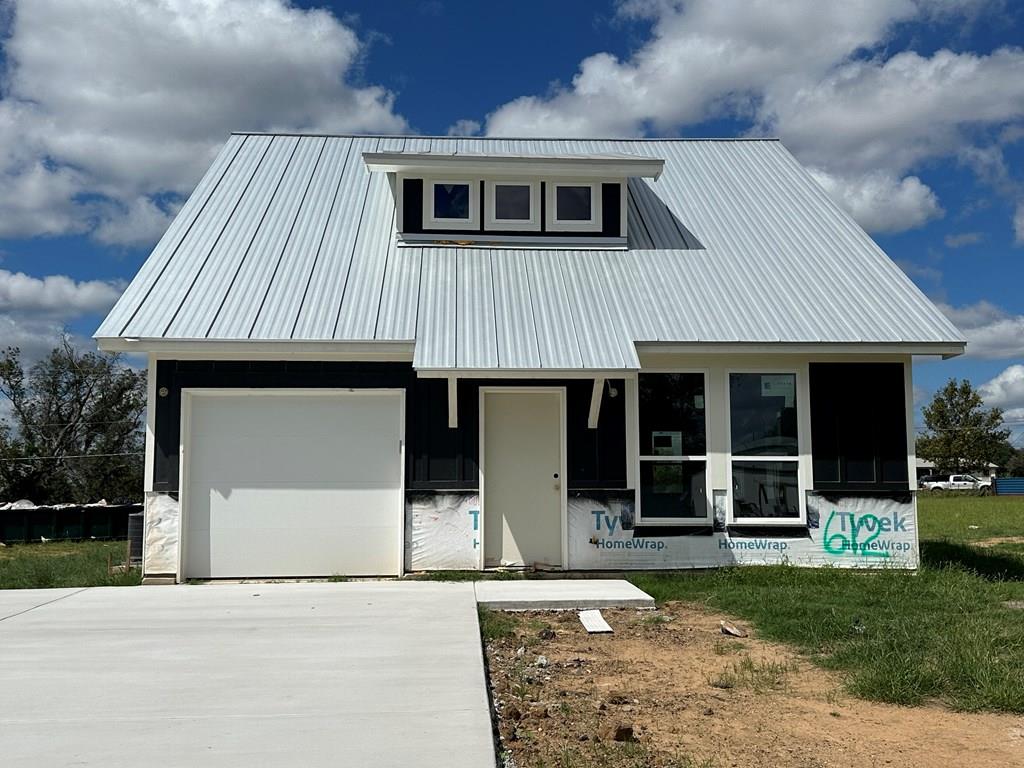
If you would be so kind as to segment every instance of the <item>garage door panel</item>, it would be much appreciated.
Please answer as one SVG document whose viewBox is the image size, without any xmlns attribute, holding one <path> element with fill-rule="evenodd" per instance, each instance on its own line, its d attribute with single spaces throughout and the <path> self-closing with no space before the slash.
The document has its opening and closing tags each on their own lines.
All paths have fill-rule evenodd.
<svg viewBox="0 0 1024 768">
<path fill-rule="evenodd" d="M 280 395 L 281 394 L 193 395 L 188 443 L 185 572 L 188 577 L 375 575 L 392 574 L 400 571 L 402 529 L 401 400 L 397 394 Z"/>
<path fill-rule="evenodd" d="M 367 487 L 355 488 L 350 485 L 317 488 L 281 487 L 268 485 L 230 489 L 202 484 L 192 484 L 193 497 L 205 497 L 207 503 L 200 506 L 209 510 L 208 514 L 194 521 L 197 528 L 290 529 L 295 523 L 305 528 L 312 526 L 343 531 L 356 528 L 380 525 L 382 517 L 390 523 L 394 513 L 395 487 Z"/>
<path fill-rule="evenodd" d="M 330 439 L 315 442 L 292 440 L 270 444 L 252 440 L 242 440 L 232 437 L 208 439 L 194 436 L 196 446 L 191 479 L 198 480 L 231 482 L 258 477 L 272 476 L 280 481 L 313 482 L 325 480 L 364 480 L 380 482 L 394 481 L 394 463 L 400 453 L 396 429 L 394 439 L 388 441 L 387 449 L 366 443 L 357 436 L 335 435 Z M 298 456 L 304 457 L 301 463 L 294 460 Z M 347 440 L 349 445 L 340 445 L 341 440 Z M 382 462 L 381 457 L 388 457 L 391 461 Z"/>
<path fill-rule="evenodd" d="M 361 547 L 348 553 L 344 559 L 338 559 L 333 537 L 336 530 L 308 528 L 300 540 L 293 537 L 280 538 L 286 532 L 269 530 L 246 536 L 244 549 L 240 548 L 234 531 L 212 531 L 208 537 L 208 547 L 200 551 L 196 560 L 189 556 L 189 564 L 197 578 L 233 578 L 243 574 L 250 577 L 289 577 L 346 575 L 351 576 L 371 576 L 397 572 L 399 564 L 393 528 L 379 527 L 360 530 Z M 326 564 L 327 570 L 312 574 L 308 573 L 308 563 L 312 561 Z M 396 553 L 385 563 L 377 553 L 385 550 Z M 199 571 L 205 565 L 206 572 Z"/>
</svg>

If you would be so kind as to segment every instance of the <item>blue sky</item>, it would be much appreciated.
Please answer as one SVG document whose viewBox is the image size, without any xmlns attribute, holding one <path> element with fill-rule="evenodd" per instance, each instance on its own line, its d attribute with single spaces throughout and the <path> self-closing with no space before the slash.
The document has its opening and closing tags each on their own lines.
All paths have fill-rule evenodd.
<svg viewBox="0 0 1024 768">
<path fill-rule="evenodd" d="M 949 377 L 967 377 L 1024 426 L 1024 51 L 1024 4 L 997 0 L 879 0 L 834 4 L 811 0 L 627 0 L 623 2 L 380 2 L 288 3 L 283 0 L 169 0 L 163 4 L 0 0 L 0 345 L 18 343 L 31 353 L 45 348 L 63 324 L 87 338 L 125 281 L 129 280 L 230 129 L 287 128 L 312 130 L 543 135 L 777 135 L 972 341 L 968 357 L 914 366 L 918 396 L 925 398 Z"/>
</svg>

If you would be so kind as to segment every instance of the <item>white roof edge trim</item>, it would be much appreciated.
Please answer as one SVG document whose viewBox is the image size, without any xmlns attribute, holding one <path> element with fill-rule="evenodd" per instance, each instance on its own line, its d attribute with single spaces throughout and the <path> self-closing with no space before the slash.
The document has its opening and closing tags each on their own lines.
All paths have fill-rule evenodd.
<svg viewBox="0 0 1024 768">
<path fill-rule="evenodd" d="M 623 155 L 510 155 L 475 153 L 456 154 L 396 152 L 363 152 L 365 166 L 372 172 L 404 173 L 422 171 L 426 172 L 443 171 L 472 172 L 482 174 L 513 174 L 549 176 L 569 175 L 588 178 L 635 177 L 659 179 L 664 169 L 665 160 L 659 158 Z"/>
<path fill-rule="evenodd" d="M 380 360 L 409 362 L 413 359 L 414 343 L 398 341 L 326 341 L 294 340 L 272 341 L 243 341 L 204 339 L 186 340 L 119 337 L 96 337 L 98 348 L 104 352 L 119 352 L 135 354 L 152 354 L 160 357 L 257 359 L 350 360 Z"/>
<path fill-rule="evenodd" d="M 749 342 L 705 343 L 636 342 L 637 353 L 656 354 L 733 354 L 737 353 L 754 354 L 804 354 L 808 353 L 849 354 L 907 354 L 925 356 L 941 356 L 945 359 L 965 354 L 966 342 Z"/>
</svg>

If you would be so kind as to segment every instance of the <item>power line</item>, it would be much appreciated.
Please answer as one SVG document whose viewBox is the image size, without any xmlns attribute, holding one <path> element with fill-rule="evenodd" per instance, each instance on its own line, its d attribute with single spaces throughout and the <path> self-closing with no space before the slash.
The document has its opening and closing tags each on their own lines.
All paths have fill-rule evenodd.
<svg viewBox="0 0 1024 768">
<path fill-rule="evenodd" d="M 129 453 L 86 454 L 80 455 L 50 456 L 26 457 L 0 458 L 0 462 L 26 462 L 50 460 L 78 459 L 93 458 L 105 458 L 135 456 L 145 456 L 144 452 L 131 452 Z"/>
</svg>

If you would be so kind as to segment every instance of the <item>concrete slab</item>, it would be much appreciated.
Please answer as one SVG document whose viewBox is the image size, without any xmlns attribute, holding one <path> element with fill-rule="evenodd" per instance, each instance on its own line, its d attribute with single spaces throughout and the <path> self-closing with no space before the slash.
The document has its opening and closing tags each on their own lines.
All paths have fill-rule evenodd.
<svg viewBox="0 0 1024 768">
<path fill-rule="evenodd" d="M 652 597 L 627 581 L 615 579 L 540 579 L 536 580 L 480 581 L 475 583 L 477 602 L 482 606 L 496 610 L 576 610 L 610 608 L 630 608 L 655 609 L 655 602 Z"/>
<path fill-rule="evenodd" d="M 61 589 L 46 589 L 0 590 L 0 622 L 46 604 L 60 600 L 81 591 L 81 588 L 63 588 Z"/>
<path fill-rule="evenodd" d="M 494 768 L 494 750 L 472 584 L 362 582 L 335 584 L 252 584 L 93 589 L 63 594 L 25 596 L 19 605 L 39 605 L 0 622 L 0 681 L 0 753 L 4 767 L 67 765 L 124 768 L 146 765 L 198 765 L 228 768 L 259 766 L 439 766 L 463 768 Z M 0 610 L 10 610 L 17 599 L 0 592 Z"/>
</svg>

